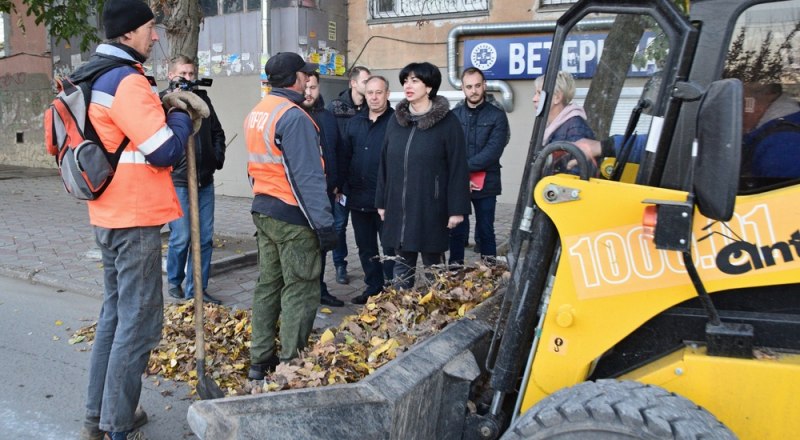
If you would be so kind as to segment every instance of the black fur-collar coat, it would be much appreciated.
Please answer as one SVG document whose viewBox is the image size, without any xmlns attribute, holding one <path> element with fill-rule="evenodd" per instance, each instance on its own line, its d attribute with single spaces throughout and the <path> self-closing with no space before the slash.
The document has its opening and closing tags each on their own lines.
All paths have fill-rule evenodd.
<svg viewBox="0 0 800 440">
<path fill-rule="evenodd" d="M 383 147 L 376 194 L 376 208 L 385 209 L 382 243 L 399 251 L 438 253 L 445 252 L 449 246 L 448 217 L 457 215 L 468 216 L 470 207 L 469 179 L 464 136 L 460 122 L 449 110 L 449 103 L 445 98 L 436 96 L 430 111 L 419 116 L 410 114 L 408 101 L 404 100 L 397 105 L 394 118 L 389 122 Z"/>
</svg>

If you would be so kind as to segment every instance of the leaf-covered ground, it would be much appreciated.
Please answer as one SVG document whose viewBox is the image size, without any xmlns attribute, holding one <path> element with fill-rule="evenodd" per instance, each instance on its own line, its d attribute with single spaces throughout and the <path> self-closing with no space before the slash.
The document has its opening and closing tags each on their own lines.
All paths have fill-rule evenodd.
<svg viewBox="0 0 800 440">
<path fill-rule="evenodd" d="M 263 381 L 249 381 L 247 377 L 251 329 L 251 314 L 249 310 L 233 310 L 225 306 L 205 305 L 206 370 L 227 395 L 255 394 L 276 390 L 311 387 L 356 382 L 420 341 L 437 333 L 449 323 L 462 317 L 478 304 L 495 293 L 508 274 L 503 266 L 490 267 L 477 264 L 458 271 L 439 271 L 415 290 L 391 290 L 374 297 L 355 314 L 345 317 L 340 325 L 312 335 L 309 345 L 300 357 L 288 363 L 283 363 Z M 193 302 L 165 304 L 162 340 L 151 356 L 146 374 L 188 383 L 194 389 L 197 382 L 194 357 L 195 341 Z M 69 344 L 92 343 L 96 323 L 79 329 L 70 339 Z"/>
</svg>

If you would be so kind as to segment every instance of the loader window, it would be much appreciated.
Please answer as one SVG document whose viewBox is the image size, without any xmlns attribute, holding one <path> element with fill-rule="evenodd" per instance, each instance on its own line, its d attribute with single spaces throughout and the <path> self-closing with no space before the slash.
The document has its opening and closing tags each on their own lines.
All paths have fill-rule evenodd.
<svg viewBox="0 0 800 440">
<path fill-rule="evenodd" d="M 760 191 L 775 185 L 783 186 L 788 182 L 800 180 L 800 90 L 800 60 L 797 55 L 800 48 L 800 0 L 793 0 L 758 5 L 745 10 L 738 19 L 731 39 L 723 76 L 741 80 L 744 86 L 744 101 L 742 127 L 743 137 L 740 193 Z"/>
<path fill-rule="evenodd" d="M 662 71 L 671 64 L 669 41 L 662 29 L 651 16 L 636 14 L 591 14 L 576 24 L 566 37 L 559 62 L 560 70 L 548 107 L 544 112 L 547 117 L 547 124 L 542 140 L 545 145 L 557 141 L 574 142 L 580 138 L 605 139 L 612 135 L 639 136 L 642 141 L 652 132 L 654 136 L 645 145 L 657 145 L 659 134 L 650 127 L 658 128 L 659 116 L 663 114 L 664 85 L 660 79 L 663 75 Z M 633 181 L 636 175 L 636 166 L 627 169 L 622 180 Z M 646 142 L 638 142 L 632 161 L 637 163 Z M 564 85 L 570 85 L 569 80 L 574 80 L 574 85 L 565 89 Z M 538 80 L 537 91 L 543 83 Z"/>
<path fill-rule="evenodd" d="M 669 45 L 657 23 L 647 15 L 621 14 L 607 18 L 613 20 L 610 29 L 597 32 L 587 32 L 597 17 L 589 15 L 571 31 L 563 52 L 562 69 L 571 73 L 588 89 L 585 99 L 579 102 L 586 111 L 588 123 L 599 140 L 614 134 L 623 134 L 630 123 L 630 118 L 646 90 L 647 103 L 638 121 L 634 121 L 633 130 L 640 134 L 648 133 L 653 113 L 657 115 L 656 106 L 660 89 L 659 75 L 669 54 Z M 589 58 L 596 50 L 597 56 L 594 60 Z M 596 44 L 588 44 L 594 40 Z"/>
</svg>

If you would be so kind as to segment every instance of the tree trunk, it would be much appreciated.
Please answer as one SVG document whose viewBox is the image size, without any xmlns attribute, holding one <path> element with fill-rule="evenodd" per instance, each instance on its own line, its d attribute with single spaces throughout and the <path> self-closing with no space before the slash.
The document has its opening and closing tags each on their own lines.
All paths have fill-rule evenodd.
<svg viewBox="0 0 800 440">
<path fill-rule="evenodd" d="M 602 87 L 592 86 L 584 102 L 584 108 L 588 114 L 593 116 L 589 121 L 597 139 L 604 139 L 609 136 L 611 124 L 617 105 L 618 98 L 623 87 L 637 47 L 645 27 L 645 22 L 640 15 L 622 14 L 617 17 L 605 43 L 603 53 L 592 80 L 592 84 L 602 84 Z M 617 97 L 617 99 L 609 99 L 609 97 Z"/>
<path fill-rule="evenodd" d="M 162 23 L 165 27 L 170 50 L 170 58 L 180 55 L 184 55 L 196 59 L 198 50 L 199 33 L 202 16 L 199 0 L 151 0 L 153 9 L 163 14 L 164 18 Z"/>
</svg>

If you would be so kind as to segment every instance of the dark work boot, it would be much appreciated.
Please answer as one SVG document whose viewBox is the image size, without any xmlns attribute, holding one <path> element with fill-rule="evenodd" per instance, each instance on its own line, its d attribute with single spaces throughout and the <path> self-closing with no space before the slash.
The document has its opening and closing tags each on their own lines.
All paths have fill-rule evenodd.
<svg viewBox="0 0 800 440">
<path fill-rule="evenodd" d="M 265 363 L 255 364 L 251 364 L 248 374 L 248 380 L 264 380 L 265 376 L 269 373 L 274 371 L 277 366 L 280 362 L 279 358 L 273 354 Z"/>
<path fill-rule="evenodd" d="M 336 282 L 340 284 L 349 284 L 349 278 L 347 274 L 346 266 L 337 266 L 336 269 Z"/>
<path fill-rule="evenodd" d="M 170 297 L 181 300 L 184 299 L 184 293 L 182 287 L 179 285 L 175 285 L 169 284 L 168 289 L 168 293 Z"/>
<path fill-rule="evenodd" d="M 105 434 L 99 427 L 99 417 L 87 417 L 79 435 L 79 440 L 102 440 Z M 138 405 L 135 411 L 133 429 L 134 431 L 139 428 L 148 423 L 148 417 L 141 405 Z"/>
<path fill-rule="evenodd" d="M 337 298 L 326 291 L 323 291 L 321 295 L 320 302 L 323 305 L 334 307 L 342 307 L 345 303 L 343 301 Z"/>
</svg>

